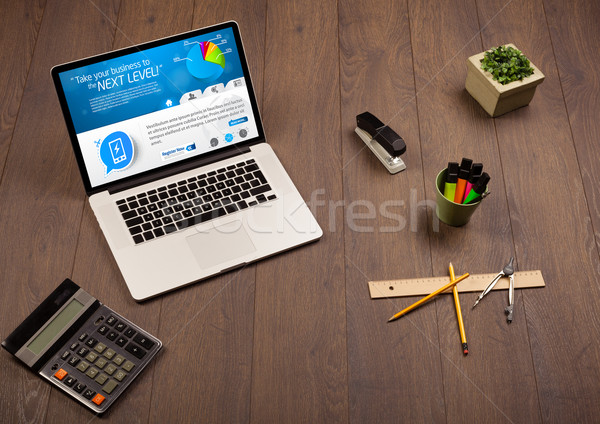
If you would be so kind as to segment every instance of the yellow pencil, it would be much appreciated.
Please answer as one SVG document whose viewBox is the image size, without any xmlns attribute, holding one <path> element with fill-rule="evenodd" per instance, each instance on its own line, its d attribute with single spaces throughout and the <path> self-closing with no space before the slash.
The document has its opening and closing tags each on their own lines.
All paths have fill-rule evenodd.
<svg viewBox="0 0 600 424">
<path fill-rule="evenodd" d="M 453 288 L 453 294 L 456 311 L 459 328 L 462 345 L 464 355 L 468 355 L 468 348 L 462 315 L 458 292 L 456 285 Z M 451 281 L 455 281 L 455 276 L 454 269 L 452 263 L 449 263 L 449 272 Z"/>
<path fill-rule="evenodd" d="M 469 277 L 469 272 L 463 275 L 452 281 L 448 284 L 444 286 L 430 294 L 406 308 L 396 314 L 389 319 L 388 322 L 394 321 L 403 315 L 415 309 L 427 301 L 454 286 L 463 280 Z"/>
</svg>

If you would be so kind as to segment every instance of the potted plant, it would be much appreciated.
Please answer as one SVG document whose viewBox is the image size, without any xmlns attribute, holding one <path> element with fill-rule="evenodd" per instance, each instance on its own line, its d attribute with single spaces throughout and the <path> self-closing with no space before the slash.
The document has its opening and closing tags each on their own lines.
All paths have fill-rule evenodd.
<svg viewBox="0 0 600 424">
<path fill-rule="evenodd" d="M 512 44 L 506 44 L 472 56 L 468 58 L 467 67 L 466 89 L 469 93 L 484 109 L 490 116 L 495 117 L 529 104 L 535 93 L 536 88 L 545 78 L 541 71 L 532 63 Z"/>
</svg>

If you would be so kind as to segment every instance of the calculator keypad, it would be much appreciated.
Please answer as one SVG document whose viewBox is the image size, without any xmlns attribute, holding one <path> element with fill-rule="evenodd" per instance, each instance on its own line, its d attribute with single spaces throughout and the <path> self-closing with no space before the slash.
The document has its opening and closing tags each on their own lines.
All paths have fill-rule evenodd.
<svg viewBox="0 0 600 424">
<path fill-rule="evenodd" d="M 82 361 L 77 365 L 76 369 L 82 372 L 84 372 L 88 369 L 90 365 L 86 362 L 85 361 Z"/>
<path fill-rule="evenodd" d="M 102 354 L 105 349 L 106 349 L 106 345 L 102 343 L 98 343 L 95 347 L 94 350 L 98 352 L 100 354 Z"/>
<path fill-rule="evenodd" d="M 81 382 L 79 382 L 74 385 L 73 390 L 78 393 L 82 393 L 83 391 L 86 387 L 86 385 Z"/>
<path fill-rule="evenodd" d="M 96 394 L 97 393 L 90 389 L 86 389 L 83 393 L 83 396 L 86 398 L 91 400 Z"/>
<path fill-rule="evenodd" d="M 101 306 L 92 317 L 87 320 L 80 332 L 75 334 L 46 366 L 41 372 L 76 397 L 83 396 L 82 402 L 97 410 L 105 410 L 137 375 L 151 358 L 157 353 L 161 346 L 156 346 L 156 340 L 145 333 L 128 321 L 117 315 L 105 306 Z"/>
<path fill-rule="evenodd" d="M 74 385 L 77 380 L 73 377 L 72 376 L 68 376 L 64 379 L 63 383 L 68 386 L 71 387 Z"/>
<path fill-rule="evenodd" d="M 140 359 L 143 358 L 146 353 L 147 352 L 140 347 L 133 343 L 129 343 L 125 348 L 127 351 L 136 357 Z"/>
<path fill-rule="evenodd" d="M 93 402 L 99 406 L 100 406 L 105 399 L 105 397 L 100 394 L 97 394 L 93 397 L 92 402 Z"/>
<path fill-rule="evenodd" d="M 101 357 L 96 361 L 95 366 L 100 369 L 103 369 L 107 363 L 107 361 L 105 358 Z"/>
<path fill-rule="evenodd" d="M 89 337 L 85 342 L 85 344 L 91 348 L 95 347 L 95 346 L 98 342 L 99 341 L 92 337 Z"/>
<path fill-rule="evenodd" d="M 54 375 L 54 377 L 58 379 L 58 380 L 62 380 L 66 377 L 68 373 L 64 369 L 60 368 Z"/>
<path fill-rule="evenodd" d="M 84 347 L 80 347 L 77 351 L 77 354 L 82 357 L 85 357 L 89 351 L 90 350 Z"/>
</svg>

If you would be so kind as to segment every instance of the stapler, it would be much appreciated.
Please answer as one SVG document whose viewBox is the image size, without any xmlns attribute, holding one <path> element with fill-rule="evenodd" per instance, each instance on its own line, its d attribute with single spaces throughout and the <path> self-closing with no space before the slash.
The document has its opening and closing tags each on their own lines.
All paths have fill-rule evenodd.
<svg viewBox="0 0 600 424">
<path fill-rule="evenodd" d="M 395 174 L 407 168 L 400 156 L 406 151 L 406 145 L 403 139 L 394 131 L 388 126 L 383 124 L 379 119 L 369 112 L 365 112 L 357 115 L 357 127 L 355 131 L 391 174 Z"/>
</svg>

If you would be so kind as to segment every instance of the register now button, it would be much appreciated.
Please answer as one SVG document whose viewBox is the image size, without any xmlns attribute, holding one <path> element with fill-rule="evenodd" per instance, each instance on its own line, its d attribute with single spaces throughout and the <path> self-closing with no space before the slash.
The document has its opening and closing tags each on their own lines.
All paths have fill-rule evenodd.
<svg viewBox="0 0 600 424">
<path fill-rule="evenodd" d="M 194 142 L 190 144 L 182 145 L 161 152 L 161 157 L 163 161 L 167 161 L 167 160 L 175 158 L 179 156 L 184 155 L 196 150 L 196 146 Z"/>
</svg>

